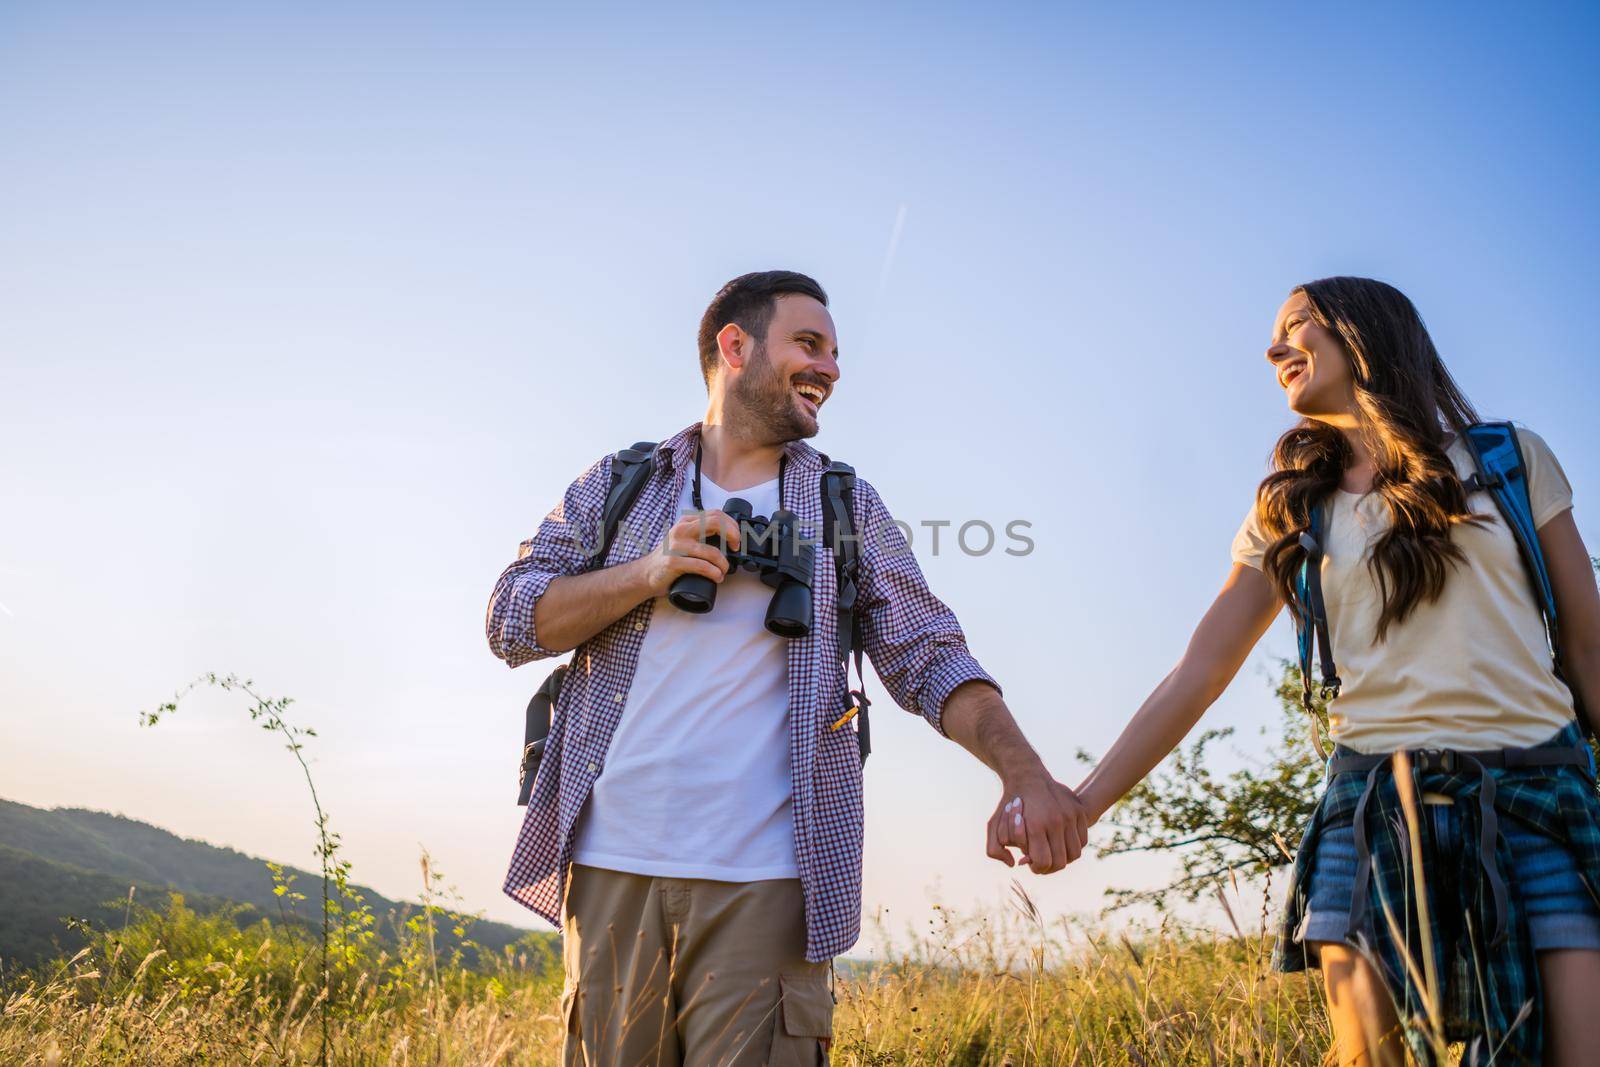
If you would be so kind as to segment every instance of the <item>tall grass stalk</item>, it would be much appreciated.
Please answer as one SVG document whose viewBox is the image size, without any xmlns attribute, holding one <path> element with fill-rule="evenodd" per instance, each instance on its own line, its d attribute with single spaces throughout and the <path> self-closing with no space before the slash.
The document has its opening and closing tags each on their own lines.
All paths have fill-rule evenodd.
<svg viewBox="0 0 1600 1067">
<path fill-rule="evenodd" d="M 1421 946 L 1425 1016 L 1424 1020 L 1427 1039 L 1437 1052 L 1442 1052 L 1448 1047 L 1443 1035 L 1445 1023 L 1440 981 L 1435 958 L 1431 912 L 1423 860 L 1419 803 L 1409 755 L 1403 750 L 1394 752 L 1392 770 L 1405 824 Z"/>
<path fill-rule="evenodd" d="M 180 701 L 200 685 L 209 685 L 227 691 L 241 691 L 253 702 L 247 709 L 250 718 L 264 729 L 281 735 L 302 772 L 314 811 L 317 836 L 316 851 L 321 867 L 320 988 L 317 1001 L 321 1033 L 320 1064 L 327 1064 L 330 1029 L 328 1010 L 330 999 L 330 938 L 334 907 L 330 891 L 336 882 L 343 891 L 348 867 L 336 859 L 340 840 L 331 830 L 328 816 L 322 805 L 304 750 L 304 739 L 317 736 L 313 728 L 290 725 L 284 714 L 294 698 L 265 698 L 254 691 L 252 679 L 240 680 L 236 674 L 221 676 L 214 672 L 207 672 L 197 678 L 152 711 L 140 713 L 140 725 L 153 728 L 164 718 L 176 712 Z"/>
</svg>

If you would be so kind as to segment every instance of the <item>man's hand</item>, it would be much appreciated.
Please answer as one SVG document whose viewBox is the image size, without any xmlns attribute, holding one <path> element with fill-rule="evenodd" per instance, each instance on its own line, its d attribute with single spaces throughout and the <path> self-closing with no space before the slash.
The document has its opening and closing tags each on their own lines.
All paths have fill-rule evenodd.
<svg viewBox="0 0 1600 1067">
<path fill-rule="evenodd" d="M 704 543 L 704 538 L 714 534 L 735 549 L 741 543 L 739 526 L 722 510 L 686 514 L 671 527 L 659 548 L 629 562 L 584 573 L 555 577 L 534 607 L 534 625 L 541 646 L 553 653 L 565 652 L 588 640 L 645 601 L 667 595 L 674 581 L 683 574 L 694 573 L 721 584 L 730 566 L 725 553 Z"/>
<path fill-rule="evenodd" d="M 706 537 L 719 536 L 723 544 L 736 551 L 740 545 L 740 530 L 738 524 L 722 510 L 712 510 L 683 515 L 669 530 L 660 547 L 640 560 L 651 596 L 666 596 L 676 578 L 684 574 L 698 574 L 720 584 L 729 569 L 728 559 L 722 551 L 705 543 Z"/>
<path fill-rule="evenodd" d="M 1021 732 L 996 688 L 982 680 L 972 679 L 956 687 L 945 701 L 941 717 L 945 732 L 993 770 L 1001 780 L 1003 796 L 988 824 L 988 856 L 1014 867 L 1016 863 L 1006 845 L 1023 849 L 1026 862 L 1034 872 L 1043 874 L 1059 870 L 1081 854 L 1089 822 L 1086 811 L 1074 792 L 1054 780 Z M 1021 801 L 1008 810 L 1007 803 Z"/>
<path fill-rule="evenodd" d="M 1057 871 L 1079 858 L 1086 843 L 1089 821 L 1086 809 L 1072 790 L 1045 775 L 1014 784 L 1009 783 L 988 824 L 988 855 L 1010 867 L 1024 861 L 1035 874 L 1047 874 Z M 1009 847 L 1020 848 L 1021 859 L 1013 859 Z"/>
</svg>

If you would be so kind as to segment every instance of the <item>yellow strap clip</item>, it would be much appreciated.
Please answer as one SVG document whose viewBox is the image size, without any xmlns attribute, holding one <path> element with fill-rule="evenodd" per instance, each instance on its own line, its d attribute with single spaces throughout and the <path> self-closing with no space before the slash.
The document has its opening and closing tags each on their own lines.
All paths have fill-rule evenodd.
<svg viewBox="0 0 1600 1067">
<path fill-rule="evenodd" d="M 858 705 L 850 707 L 845 714 L 830 726 L 830 732 L 838 730 L 846 724 L 849 720 L 855 716 L 860 709 Z"/>
</svg>

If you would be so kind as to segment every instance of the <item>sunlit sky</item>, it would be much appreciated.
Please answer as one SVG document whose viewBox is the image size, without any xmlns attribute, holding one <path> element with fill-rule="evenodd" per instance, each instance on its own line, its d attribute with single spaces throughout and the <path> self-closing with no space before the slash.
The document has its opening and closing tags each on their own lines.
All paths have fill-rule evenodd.
<svg viewBox="0 0 1600 1067">
<path fill-rule="evenodd" d="M 290 758 L 225 694 L 203 694 L 154 731 L 136 716 L 207 670 L 247 674 L 315 729 L 314 772 L 358 878 L 393 896 L 415 893 L 419 846 L 492 918 L 537 922 L 498 891 L 522 810 L 513 806 L 522 705 L 548 665 L 508 670 L 487 652 L 481 621 L 492 582 L 574 475 L 605 451 L 681 429 L 704 411 L 693 340 L 700 312 L 721 282 L 751 269 L 808 271 L 831 292 L 844 372 L 816 445 L 856 465 L 903 520 L 1030 520 L 1038 549 L 1025 558 L 915 549 L 1047 762 L 1075 783 L 1074 750 L 1102 750 L 1173 661 L 1228 569 L 1228 546 L 1287 414 L 1262 355 L 1274 310 L 1293 283 L 1337 272 L 1379 276 L 1413 296 L 1456 375 L 1485 414 L 1516 418 L 1544 433 L 1576 486 L 1578 527 L 1600 546 L 1593 316 L 1600 228 L 1600 70 L 1590 61 L 1600 18 L 1580 7 L 1157 7 L 1115 15 L 1015 6 L 627 8 L 556 12 L 520 4 L 6 5 L 0 17 L 0 797 L 110 810 L 273 859 L 314 864 L 309 804 Z M 991 774 L 919 721 L 880 702 L 868 772 L 866 899 L 896 926 L 924 925 L 932 900 L 971 910 L 1004 901 L 1011 873 L 983 857 L 983 824 L 999 795 Z M 1092 861 L 1024 883 L 1051 915 L 1095 911 L 1103 887 L 1158 879 L 1159 861 Z M 1275 715 L 1264 673 L 1292 642 L 1281 622 L 1207 721 L 1252 732 Z"/>
</svg>

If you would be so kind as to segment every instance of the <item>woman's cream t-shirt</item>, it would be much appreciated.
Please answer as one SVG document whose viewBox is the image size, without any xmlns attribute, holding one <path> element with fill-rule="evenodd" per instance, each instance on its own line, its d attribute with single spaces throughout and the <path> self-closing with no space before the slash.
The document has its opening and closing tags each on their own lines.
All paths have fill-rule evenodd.
<svg viewBox="0 0 1600 1067">
<path fill-rule="evenodd" d="M 1368 561 L 1368 548 L 1390 523 L 1380 496 L 1337 491 L 1332 503 L 1321 575 L 1334 659 L 1343 686 L 1329 708 L 1332 739 L 1360 752 L 1385 752 L 1403 748 L 1436 747 L 1483 749 L 1532 746 L 1547 740 L 1575 717 L 1570 690 L 1554 673 L 1542 618 L 1513 536 L 1488 492 L 1471 494 L 1468 506 L 1490 519 L 1482 525 L 1456 525 L 1451 536 L 1465 557 L 1450 569 L 1440 598 L 1422 603 L 1380 643 L 1375 636 L 1382 600 Z M 1517 433 L 1526 467 L 1535 526 L 1540 527 L 1571 507 L 1571 489 L 1563 470 L 1540 436 L 1521 427 Z M 1253 506 L 1232 545 L 1232 560 L 1261 570 L 1268 545 Z M 1458 437 L 1446 450 L 1464 481 L 1476 469 L 1468 445 Z"/>
</svg>

